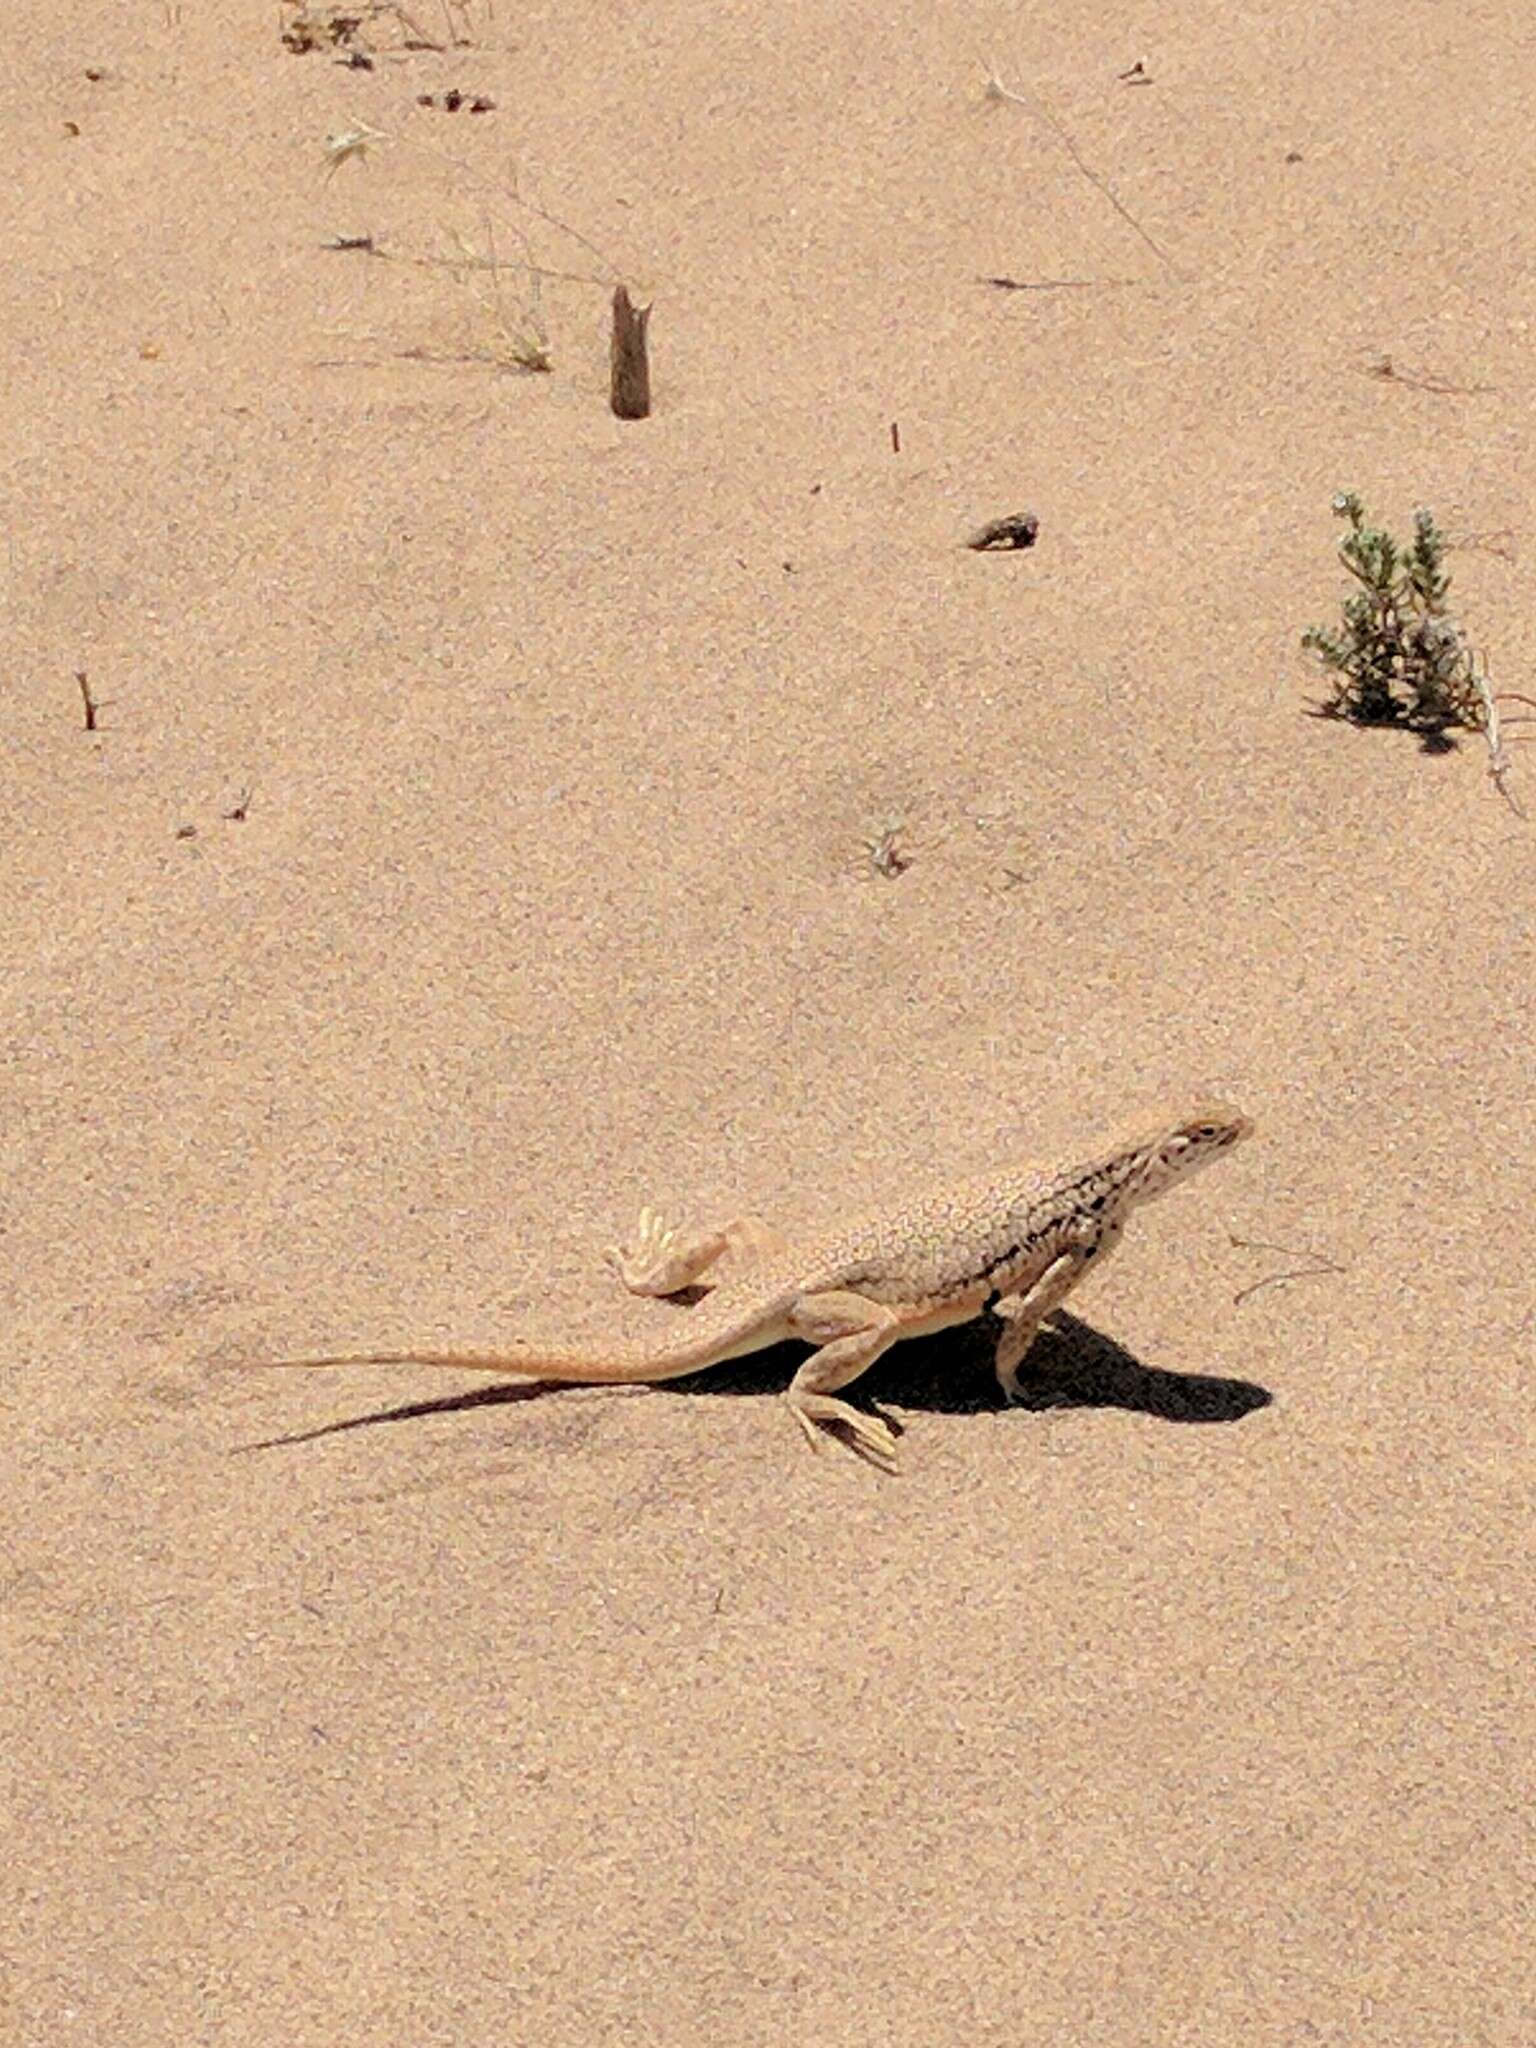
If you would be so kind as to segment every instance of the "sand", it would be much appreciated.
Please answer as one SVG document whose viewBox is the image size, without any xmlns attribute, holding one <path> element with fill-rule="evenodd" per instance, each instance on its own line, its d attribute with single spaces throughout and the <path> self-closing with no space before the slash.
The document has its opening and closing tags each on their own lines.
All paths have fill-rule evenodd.
<svg viewBox="0 0 1536 2048">
<path fill-rule="evenodd" d="M 1516 5 L 1052 7 L 462 7 L 469 49 L 412 53 L 379 21 L 371 70 L 285 49 L 273 5 L 69 3 L 15 11 L 5 63 L 3 1011 L 0 1641 L 5 1655 L 1 2038 L 25 2047 L 846 2044 L 1512 2048 L 1534 2031 L 1520 1955 L 1530 1862 L 1529 1690 L 1536 829 L 1500 800 L 1480 751 L 1310 720 L 1301 628 L 1338 610 L 1332 493 L 1352 487 L 1393 527 L 1428 502 L 1454 540 L 1455 601 L 1502 687 L 1533 689 L 1532 36 Z M 754 1207 L 799 1230 L 1014 1153 L 1069 1153 L 1138 1106 L 1218 1092 L 1259 1120 L 1255 1142 L 1145 1218 L 1040 1349 L 1057 1398 L 1002 1413 L 978 1335 L 898 1350 L 867 1390 L 905 1429 L 899 1479 L 807 1450 L 777 1401 L 793 1352 L 685 1392 L 508 1401 L 482 1379 L 410 1370 L 268 1375 L 252 1362 L 314 1347 L 652 1332 L 680 1310 L 618 1298 L 599 1255 L 644 1201 L 705 1216 Z M 606 409 L 608 291 L 621 275 L 652 312 L 654 415 L 620 423 Z M 1041 520 L 1031 551 L 968 553 L 969 530 L 1025 508 Z M 532 262 L 552 371 L 521 373 Z M 324 136 L 364 122 L 389 137 L 327 171 Z M 456 88 L 496 101 L 483 115 L 416 104 Z M 986 101 L 980 55 L 1033 102 Z M 882 875 L 867 844 L 894 830 L 905 869 Z M 454 241 L 505 269 L 450 269 Z"/>
</svg>

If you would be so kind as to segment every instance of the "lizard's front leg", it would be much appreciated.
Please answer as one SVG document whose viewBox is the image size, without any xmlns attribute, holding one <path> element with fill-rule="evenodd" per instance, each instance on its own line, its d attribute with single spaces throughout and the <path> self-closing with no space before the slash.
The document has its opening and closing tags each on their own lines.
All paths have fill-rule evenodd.
<svg viewBox="0 0 1536 2048">
<path fill-rule="evenodd" d="M 1018 1371 L 1045 1317 L 1061 1304 L 1095 1260 L 1096 1247 L 1075 1247 L 1061 1254 L 1012 1307 L 997 1348 L 994 1368 L 1001 1391 L 1010 1402 L 1021 1398 Z"/>
<path fill-rule="evenodd" d="M 760 1218 L 751 1215 L 735 1219 L 715 1230 L 701 1231 L 685 1225 L 670 1226 L 650 1208 L 642 1209 L 633 1243 L 608 1249 L 605 1257 L 630 1292 L 662 1298 L 697 1286 L 714 1287 L 722 1276 L 712 1270 L 724 1259 L 741 1268 L 785 1249 L 786 1239 Z"/>
<path fill-rule="evenodd" d="M 895 1468 L 897 1439 L 889 1424 L 834 1397 L 837 1391 L 865 1372 L 902 1333 L 901 1316 L 885 1305 L 848 1290 L 831 1290 L 804 1295 L 789 1314 L 789 1334 L 819 1347 L 801 1366 L 783 1397 L 813 1447 L 820 1449 L 824 1438 L 819 1424 L 838 1423 L 851 1432 L 856 1450 L 889 1471 Z"/>
<path fill-rule="evenodd" d="M 1008 1325 L 998 1345 L 994 1369 L 1003 1394 L 1010 1402 L 1020 1399 L 1019 1368 L 1045 1317 L 1055 1310 L 1090 1269 L 1101 1263 L 1122 1238 L 1125 1224 L 1121 1223 L 1098 1227 L 1062 1252 L 1018 1299 L 1008 1318 Z"/>
</svg>

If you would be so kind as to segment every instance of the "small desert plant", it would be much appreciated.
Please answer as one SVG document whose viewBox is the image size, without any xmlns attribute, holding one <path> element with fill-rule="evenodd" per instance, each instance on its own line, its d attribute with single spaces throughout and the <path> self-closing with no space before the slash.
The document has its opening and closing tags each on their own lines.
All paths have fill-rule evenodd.
<svg viewBox="0 0 1536 2048">
<path fill-rule="evenodd" d="M 1399 725 L 1432 737 L 1450 728 L 1482 729 L 1485 706 L 1472 651 L 1447 610 L 1449 579 L 1444 566 L 1445 540 L 1428 509 L 1415 512 L 1413 542 L 1405 548 L 1383 529 L 1370 525 L 1359 496 L 1345 492 L 1333 499 L 1333 512 L 1350 523 L 1338 557 L 1360 587 L 1344 598 L 1341 628 L 1311 627 L 1301 641 L 1333 676 L 1333 695 L 1315 707 L 1318 714 L 1367 725 Z"/>
<path fill-rule="evenodd" d="M 1528 713 L 1501 718 L 1499 703 L 1513 700 L 1536 709 L 1536 701 L 1520 692 L 1494 692 L 1486 669 L 1447 610 L 1449 579 L 1443 563 L 1447 543 L 1427 508 L 1416 510 L 1412 545 L 1405 550 L 1385 530 L 1369 526 L 1361 499 L 1352 492 L 1334 498 L 1332 511 L 1349 522 L 1350 531 L 1339 547 L 1339 558 L 1360 587 L 1344 598 L 1342 629 L 1309 628 L 1301 642 L 1335 678 L 1331 696 L 1314 707 L 1315 714 L 1365 725 L 1395 725 L 1420 733 L 1428 744 L 1448 745 L 1445 735 L 1453 726 L 1480 733 L 1488 749 L 1490 774 L 1510 807 L 1525 816 L 1508 787 L 1510 767 L 1503 726 L 1533 722 Z"/>
</svg>

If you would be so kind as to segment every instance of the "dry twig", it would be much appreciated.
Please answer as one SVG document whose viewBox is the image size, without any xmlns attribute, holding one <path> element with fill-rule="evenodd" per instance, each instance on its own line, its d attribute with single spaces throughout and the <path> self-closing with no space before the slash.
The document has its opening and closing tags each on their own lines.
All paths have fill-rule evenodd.
<svg viewBox="0 0 1536 2048">
<path fill-rule="evenodd" d="M 1268 1286 L 1303 1277 L 1321 1277 L 1331 1274 L 1343 1274 L 1347 1268 L 1317 1253 L 1301 1251 L 1266 1241 L 1251 1240 L 1229 1233 L 1229 1241 L 1234 1248 L 1273 1252 L 1288 1258 L 1309 1260 L 1313 1263 L 1267 1276 L 1238 1291 L 1233 1298 L 1235 1306 Z"/>
<path fill-rule="evenodd" d="M 1183 275 L 1171 257 L 1126 206 L 1110 183 L 1087 163 L 1071 133 L 1049 110 L 1029 96 L 1003 84 L 994 67 L 984 63 L 982 67 L 986 76 L 985 97 L 990 101 L 1012 102 L 1023 107 L 1050 128 L 1078 171 L 1102 196 L 1174 277 L 1183 282 Z"/>
</svg>

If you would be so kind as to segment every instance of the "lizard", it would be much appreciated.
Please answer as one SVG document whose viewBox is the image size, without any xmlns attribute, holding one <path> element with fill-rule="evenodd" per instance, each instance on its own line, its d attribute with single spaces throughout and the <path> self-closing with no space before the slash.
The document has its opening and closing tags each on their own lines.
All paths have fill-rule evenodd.
<svg viewBox="0 0 1536 2048">
<path fill-rule="evenodd" d="M 1176 1187 L 1251 1133 L 1253 1122 L 1236 1109 L 1209 1103 L 1131 1136 L 1080 1163 L 1058 1168 L 1019 1164 L 960 1181 L 797 1246 L 756 1216 L 742 1216 L 711 1230 L 672 1226 L 646 1207 L 631 1243 L 608 1249 L 607 1260 L 630 1293 L 661 1298 L 704 1291 L 683 1333 L 653 1343 L 578 1351 L 516 1341 L 504 1351 L 384 1350 L 270 1361 L 283 1368 L 402 1363 L 489 1372 L 555 1384 L 664 1383 L 794 1339 L 815 1346 L 782 1396 L 810 1444 L 820 1449 L 830 1428 L 847 1430 L 854 1450 L 887 1471 L 896 1469 L 896 1435 L 888 1422 L 837 1397 L 896 1342 L 950 1328 L 997 1310 L 1005 1320 L 993 1370 L 1008 1401 L 1020 1399 L 1019 1369 L 1043 1321 L 1116 1246 L 1134 1209 Z"/>
</svg>

